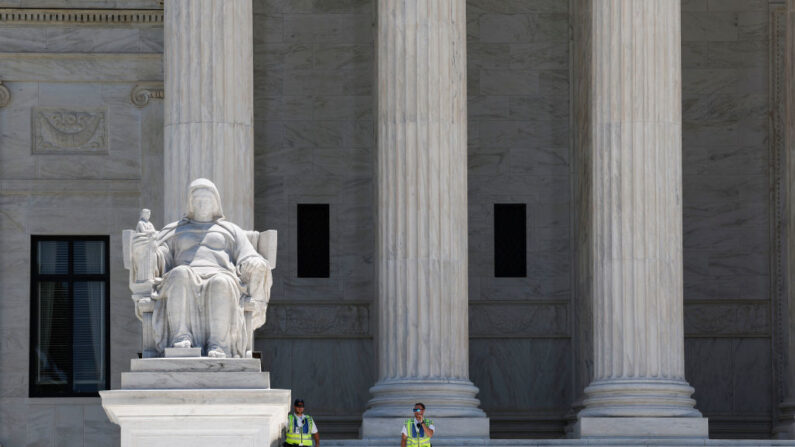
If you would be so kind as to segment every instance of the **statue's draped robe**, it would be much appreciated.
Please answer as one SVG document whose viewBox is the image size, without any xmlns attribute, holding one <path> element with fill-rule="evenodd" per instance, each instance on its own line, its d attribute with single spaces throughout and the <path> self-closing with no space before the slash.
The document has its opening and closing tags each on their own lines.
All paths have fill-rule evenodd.
<svg viewBox="0 0 795 447">
<path fill-rule="evenodd" d="M 159 351 L 187 338 L 191 340 L 191 345 L 207 349 L 220 348 L 230 357 L 245 357 L 247 338 L 243 302 L 248 296 L 257 304 L 254 316 L 254 328 L 264 324 L 264 313 L 271 281 L 269 268 L 259 269 L 250 278 L 242 277 L 246 263 L 256 259 L 263 261 L 240 227 L 221 218 L 208 222 L 197 222 L 187 218 L 165 226 L 158 235 L 157 262 L 157 276 L 162 278 L 155 286 L 155 303 L 152 321 L 155 342 Z"/>
</svg>

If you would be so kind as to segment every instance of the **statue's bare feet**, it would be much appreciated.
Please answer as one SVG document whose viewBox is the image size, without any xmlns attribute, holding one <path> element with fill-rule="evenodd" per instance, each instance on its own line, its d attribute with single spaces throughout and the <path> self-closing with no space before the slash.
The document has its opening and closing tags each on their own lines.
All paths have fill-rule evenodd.
<svg viewBox="0 0 795 447">
<path fill-rule="evenodd" d="M 183 339 L 185 340 L 178 341 L 174 343 L 174 347 L 177 348 L 190 348 L 192 344 L 190 340 L 188 339 Z"/>
<path fill-rule="evenodd" d="M 219 347 L 215 347 L 208 350 L 208 357 L 215 358 L 226 358 L 227 356 L 225 352 L 220 348 Z"/>
</svg>

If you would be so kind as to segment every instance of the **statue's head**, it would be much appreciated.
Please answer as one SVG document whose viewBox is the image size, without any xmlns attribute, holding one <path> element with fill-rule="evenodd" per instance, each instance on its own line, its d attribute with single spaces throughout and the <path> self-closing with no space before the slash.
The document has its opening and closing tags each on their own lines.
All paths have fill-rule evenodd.
<svg viewBox="0 0 795 447">
<path fill-rule="evenodd" d="M 151 211 L 148 209 L 145 208 L 141 210 L 140 215 L 140 219 L 146 220 L 147 222 L 150 218 L 151 216 Z"/>
<path fill-rule="evenodd" d="M 221 205 L 220 195 L 216 187 L 210 180 L 203 178 L 199 178 L 190 183 L 187 211 L 187 217 L 193 220 L 202 221 L 208 221 L 218 219 L 224 217 Z"/>
</svg>

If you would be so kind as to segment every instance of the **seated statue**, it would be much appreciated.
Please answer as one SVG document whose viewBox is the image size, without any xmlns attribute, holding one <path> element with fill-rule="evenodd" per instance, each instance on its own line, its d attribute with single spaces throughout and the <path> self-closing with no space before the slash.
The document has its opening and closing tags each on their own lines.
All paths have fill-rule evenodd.
<svg viewBox="0 0 795 447">
<path fill-rule="evenodd" d="M 150 228 L 142 224 L 136 233 L 125 237 L 129 242 L 131 285 L 139 319 L 147 310 L 151 311 L 151 340 L 157 356 L 167 347 L 181 348 L 200 347 L 203 355 L 211 357 L 251 357 L 252 331 L 263 324 L 272 281 L 271 274 L 272 265 L 260 253 L 250 238 L 258 233 L 244 231 L 235 224 L 224 219 L 219 193 L 215 185 L 207 179 L 196 179 L 189 186 L 187 213 L 181 220 L 168 224 L 160 232 L 146 231 Z"/>
</svg>

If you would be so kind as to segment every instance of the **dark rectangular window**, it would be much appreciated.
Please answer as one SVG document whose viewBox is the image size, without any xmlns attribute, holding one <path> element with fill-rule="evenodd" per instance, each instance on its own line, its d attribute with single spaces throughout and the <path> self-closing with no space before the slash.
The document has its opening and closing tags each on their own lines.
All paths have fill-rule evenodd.
<svg viewBox="0 0 795 447">
<path fill-rule="evenodd" d="M 329 204 L 297 204 L 297 277 L 304 277 L 328 278 L 330 273 L 329 214 Z"/>
<path fill-rule="evenodd" d="M 31 397 L 78 396 L 98 396 L 98 391 L 109 388 L 109 236 L 31 236 L 31 313 L 29 393 Z"/>
<path fill-rule="evenodd" d="M 494 277 L 526 277 L 526 204 L 494 204 Z"/>
</svg>

